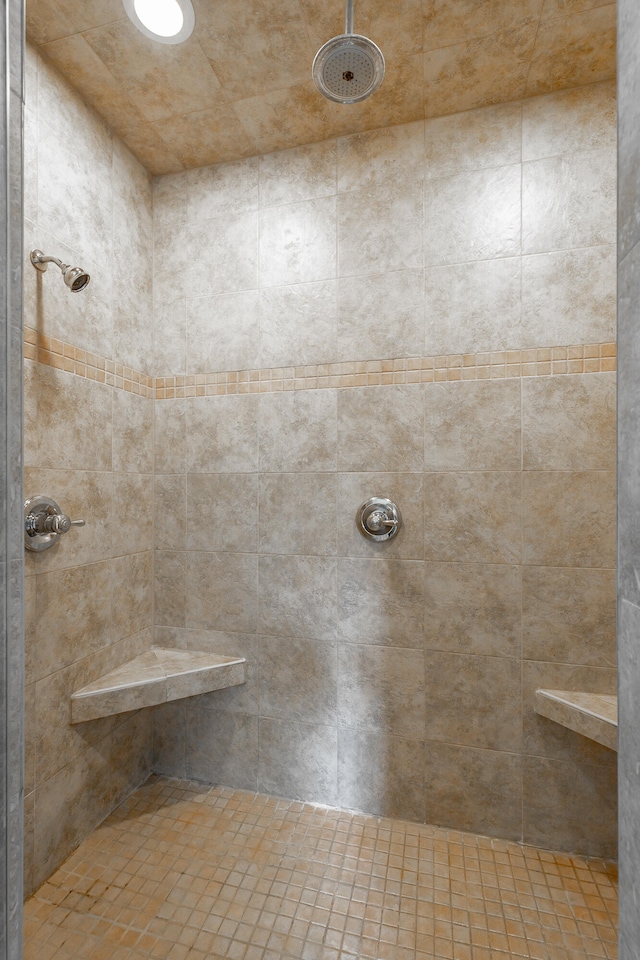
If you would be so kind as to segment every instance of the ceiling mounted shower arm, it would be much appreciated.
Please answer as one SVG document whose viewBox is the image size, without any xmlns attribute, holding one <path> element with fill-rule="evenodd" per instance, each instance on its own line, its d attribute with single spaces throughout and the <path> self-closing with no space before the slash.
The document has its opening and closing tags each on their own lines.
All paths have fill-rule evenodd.
<svg viewBox="0 0 640 960">
<path fill-rule="evenodd" d="M 345 34 L 350 35 L 354 34 L 354 0 L 347 0 L 346 9 Z"/>
</svg>

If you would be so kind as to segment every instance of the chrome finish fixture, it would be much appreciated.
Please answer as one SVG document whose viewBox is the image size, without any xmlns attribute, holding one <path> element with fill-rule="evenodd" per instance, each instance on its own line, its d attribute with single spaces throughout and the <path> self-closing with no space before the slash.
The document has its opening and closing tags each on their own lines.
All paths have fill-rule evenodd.
<svg viewBox="0 0 640 960">
<path fill-rule="evenodd" d="M 389 540 L 398 534 L 402 521 L 401 515 L 397 506 L 389 499 L 378 497 L 373 497 L 366 501 L 359 507 L 356 518 L 359 531 L 368 539 L 378 542 Z"/>
<path fill-rule="evenodd" d="M 51 547 L 58 541 L 60 537 L 68 532 L 72 526 L 85 526 L 85 520 L 72 520 L 64 514 L 58 504 L 49 497 L 41 496 L 36 496 L 26 500 L 24 504 L 25 532 L 25 548 L 31 551 L 40 552 Z"/>
<path fill-rule="evenodd" d="M 312 77 L 317 88 L 324 97 L 337 103 L 350 104 L 365 100 L 375 92 L 381 84 L 385 74 L 385 60 L 381 50 L 372 40 L 353 32 L 354 0 L 347 0 L 346 13 L 345 33 L 329 40 L 321 47 L 314 59 L 312 69 Z"/>
<path fill-rule="evenodd" d="M 70 288 L 71 292 L 79 292 L 86 288 L 90 280 L 90 275 L 81 268 L 75 267 L 62 263 L 59 259 L 49 256 L 45 256 L 43 252 L 39 250 L 31 250 L 30 257 L 31 262 L 36 269 L 41 272 L 46 272 L 49 262 L 55 263 L 61 270 L 65 284 Z"/>
</svg>

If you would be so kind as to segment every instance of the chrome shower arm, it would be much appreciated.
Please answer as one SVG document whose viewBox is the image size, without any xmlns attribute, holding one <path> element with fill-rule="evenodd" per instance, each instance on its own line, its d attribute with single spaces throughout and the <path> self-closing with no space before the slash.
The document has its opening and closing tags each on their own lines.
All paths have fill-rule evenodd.
<svg viewBox="0 0 640 960">
<path fill-rule="evenodd" d="M 354 33 L 354 0 L 347 0 L 346 9 L 346 17 L 345 34 L 349 35 Z"/>
<path fill-rule="evenodd" d="M 46 271 L 48 262 L 53 262 L 63 271 L 69 266 L 62 263 L 62 261 L 54 257 L 45 255 L 40 251 L 35 250 L 31 252 L 30 258 L 33 265 L 37 269 L 42 272 Z"/>
</svg>

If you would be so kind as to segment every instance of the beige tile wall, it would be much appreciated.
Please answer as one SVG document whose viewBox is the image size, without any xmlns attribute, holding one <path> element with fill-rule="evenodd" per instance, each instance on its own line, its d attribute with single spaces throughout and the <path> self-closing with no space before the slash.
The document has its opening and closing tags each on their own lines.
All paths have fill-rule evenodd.
<svg viewBox="0 0 640 960">
<path fill-rule="evenodd" d="M 154 373 L 156 380 L 155 449 L 156 640 L 248 657 L 249 684 L 158 709 L 154 715 L 156 770 L 601 855 L 615 853 L 615 755 L 533 713 L 533 692 L 538 685 L 612 692 L 615 687 L 614 486 L 615 375 L 611 358 L 615 327 L 615 89 L 605 84 L 368 133 L 158 179 L 154 183 Z M 354 518 L 360 501 L 375 494 L 396 498 L 406 522 L 397 541 L 373 546 L 357 535 Z M 409 376 L 424 369 L 422 358 L 431 358 L 432 377 Z"/>
<path fill-rule="evenodd" d="M 144 373 L 149 371 L 152 351 L 151 295 L 152 197 L 149 176 L 104 125 L 34 52 L 28 49 L 25 121 L 25 255 L 33 246 L 88 270 L 93 277 L 85 293 L 71 295 L 54 266 L 42 276 L 25 263 L 26 381 L 25 494 L 49 494 L 73 517 L 85 518 L 88 526 L 71 532 L 53 551 L 26 555 L 27 668 L 26 707 L 26 891 L 37 887 L 100 820 L 149 774 L 151 726 L 147 711 L 73 726 L 68 723 L 70 692 L 139 652 L 151 642 L 153 562 L 153 400 Z M 137 383 L 125 378 L 125 367 L 137 370 Z"/>
</svg>

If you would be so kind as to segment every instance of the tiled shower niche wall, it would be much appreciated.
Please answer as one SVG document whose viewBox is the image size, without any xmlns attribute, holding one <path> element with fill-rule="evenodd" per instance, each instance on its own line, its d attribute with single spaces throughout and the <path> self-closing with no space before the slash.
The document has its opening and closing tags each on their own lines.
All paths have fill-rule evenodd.
<svg viewBox="0 0 640 960">
<path fill-rule="evenodd" d="M 25 311 L 25 495 L 48 494 L 73 518 L 85 518 L 87 527 L 72 530 L 55 549 L 40 554 L 26 553 L 26 671 L 25 882 L 27 893 L 37 887 L 111 810 L 148 776 L 151 768 L 151 719 L 146 711 L 70 726 L 70 696 L 74 690 L 147 648 L 152 639 L 153 402 L 149 378 L 137 379 L 138 394 L 124 388 L 123 365 L 150 373 L 152 201 L 150 178 L 102 122 L 32 48 L 27 48 L 25 124 Z M 54 265 L 42 276 L 28 262 L 28 252 L 35 247 L 88 270 L 92 279 L 86 291 L 71 295 Z"/>
<path fill-rule="evenodd" d="M 155 640 L 248 658 L 249 683 L 154 710 L 154 768 L 165 773 L 605 856 L 615 855 L 616 754 L 534 714 L 533 695 L 537 686 L 615 692 L 615 88 L 607 83 L 160 178 L 154 181 L 155 540 Z M 394 498 L 405 520 L 400 537 L 386 545 L 367 544 L 355 530 L 355 511 L 372 494 Z"/>
</svg>

